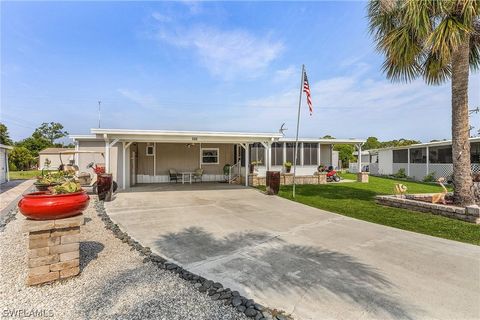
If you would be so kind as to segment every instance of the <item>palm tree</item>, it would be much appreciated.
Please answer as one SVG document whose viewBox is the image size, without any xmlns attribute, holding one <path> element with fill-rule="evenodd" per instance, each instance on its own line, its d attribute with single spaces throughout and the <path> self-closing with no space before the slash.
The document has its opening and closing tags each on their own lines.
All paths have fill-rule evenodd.
<svg viewBox="0 0 480 320">
<path fill-rule="evenodd" d="M 454 195 L 455 204 L 468 205 L 475 203 L 470 158 L 468 101 L 468 85 L 470 69 L 478 70 L 480 66 L 480 1 L 476 0 L 373 0 L 368 3 L 368 15 L 370 31 L 374 38 L 378 50 L 385 55 L 383 70 L 391 81 L 409 82 L 421 76 L 429 85 L 437 85 L 443 83 L 451 78 L 452 108 L 452 140 Z"/>
</svg>

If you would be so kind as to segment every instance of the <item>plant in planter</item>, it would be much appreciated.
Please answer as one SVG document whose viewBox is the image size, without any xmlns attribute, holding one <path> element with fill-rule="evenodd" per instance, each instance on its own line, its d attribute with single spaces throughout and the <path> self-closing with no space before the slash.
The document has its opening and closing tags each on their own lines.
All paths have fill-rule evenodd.
<svg viewBox="0 0 480 320">
<path fill-rule="evenodd" d="M 318 172 L 326 172 L 327 170 L 326 166 L 325 166 L 322 164 L 320 164 L 317 169 Z"/>
<path fill-rule="evenodd" d="M 228 181 L 229 177 L 230 169 L 231 165 L 229 164 L 225 164 L 223 168 L 223 173 L 225 177 L 225 180 Z"/>
<path fill-rule="evenodd" d="M 89 197 L 84 190 L 82 190 L 79 183 L 73 179 L 69 179 L 61 184 L 49 187 L 48 191 L 36 192 L 25 194 L 18 204 L 19 210 L 24 216 L 34 220 L 45 220 L 65 218 L 79 214 L 88 207 Z"/>
<path fill-rule="evenodd" d="M 37 181 L 34 184 L 39 191 L 46 191 L 50 187 L 62 184 L 63 183 L 68 179 L 72 177 L 71 173 L 62 171 L 57 171 L 55 172 L 48 172 L 46 173 L 42 172 L 42 175 L 37 177 Z"/>
<path fill-rule="evenodd" d="M 292 162 L 288 161 L 287 160 L 284 164 L 284 165 L 286 172 L 286 173 L 290 173 L 292 165 Z"/>
<path fill-rule="evenodd" d="M 263 163 L 260 161 L 252 161 L 250 165 L 250 174 L 253 174 L 255 171 L 255 166 L 260 165 Z"/>
</svg>

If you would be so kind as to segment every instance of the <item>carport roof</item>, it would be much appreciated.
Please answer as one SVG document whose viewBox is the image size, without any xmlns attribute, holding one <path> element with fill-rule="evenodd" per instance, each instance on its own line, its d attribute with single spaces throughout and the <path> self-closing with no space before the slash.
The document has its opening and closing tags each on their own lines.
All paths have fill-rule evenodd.
<svg viewBox="0 0 480 320">
<path fill-rule="evenodd" d="M 70 137 L 76 141 L 83 140 L 110 140 L 144 142 L 187 142 L 234 143 L 272 142 L 276 141 L 285 142 L 295 141 L 295 138 L 285 138 L 281 133 L 263 132 L 243 132 L 209 131 L 188 131 L 166 130 L 146 130 L 124 129 L 107 129 L 97 128 L 91 130 L 91 135 L 74 135 Z M 365 142 L 365 140 L 357 139 L 334 139 L 312 138 L 299 138 L 299 142 L 316 142 L 328 144 L 356 144 Z"/>
<path fill-rule="evenodd" d="M 140 142 L 144 141 L 169 142 L 190 142 L 194 141 L 203 142 L 219 142 L 244 143 L 270 141 L 275 141 L 282 137 L 281 133 L 249 132 L 230 132 L 208 131 L 187 131 L 165 130 L 143 130 L 121 129 L 91 129 L 91 135 L 79 136 L 70 136 L 75 140 L 93 140 L 118 139 L 122 141 L 136 141 Z"/>
</svg>

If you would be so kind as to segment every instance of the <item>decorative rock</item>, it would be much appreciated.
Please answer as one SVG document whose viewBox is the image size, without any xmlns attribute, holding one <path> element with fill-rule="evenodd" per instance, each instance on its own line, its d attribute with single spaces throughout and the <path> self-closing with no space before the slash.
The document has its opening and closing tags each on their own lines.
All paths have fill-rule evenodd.
<svg viewBox="0 0 480 320">
<path fill-rule="evenodd" d="M 250 307 L 246 309 L 244 313 L 245 313 L 246 316 L 250 317 L 254 317 L 256 316 L 258 312 L 252 307 Z"/>
<path fill-rule="evenodd" d="M 238 305 L 240 306 L 237 306 L 237 310 L 240 312 L 244 312 L 246 309 L 246 307 L 242 305 Z"/>
<path fill-rule="evenodd" d="M 218 300 L 220 296 L 220 294 L 219 293 L 215 293 L 215 294 L 211 296 L 212 300 Z"/>
<path fill-rule="evenodd" d="M 232 291 L 232 296 L 238 296 L 236 297 L 240 296 L 239 292 L 237 291 Z"/>
<path fill-rule="evenodd" d="M 212 295 L 216 294 L 216 290 L 215 289 L 211 289 L 208 291 L 208 295 L 210 296 L 214 296 Z"/>
<path fill-rule="evenodd" d="M 213 281 L 209 280 L 207 280 L 202 284 L 208 289 L 213 285 Z"/>
<path fill-rule="evenodd" d="M 220 299 L 227 299 L 231 297 L 232 296 L 230 292 L 226 291 L 228 292 L 222 292 L 220 296 Z"/>
<path fill-rule="evenodd" d="M 201 291 L 202 293 L 207 291 L 208 289 L 202 285 L 199 289 L 200 293 Z"/>
<path fill-rule="evenodd" d="M 238 297 L 234 297 L 232 301 L 232 305 L 235 307 L 240 306 L 242 304 L 242 300 Z"/>
<path fill-rule="evenodd" d="M 259 311 L 263 311 L 265 308 L 261 305 L 257 303 L 255 303 L 254 306 L 255 309 Z"/>
<path fill-rule="evenodd" d="M 222 288 L 223 288 L 223 285 L 218 282 L 214 282 L 216 283 L 213 283 L 213 287 L 217 289 Z"/>
<path fill-rule="evenodd" d="M 194 287 L 198 289 L 199 288 L 203 285 L 199 283 L 195 283 L 194 286 Z"/>
<path fill-rule="evenodd" d="M 246 301 L 245 304 L 245 305 L 247 308 L 255 306 L 254 305 L 254 301 L 251 299 L 250 299 Z"/>
</svg>

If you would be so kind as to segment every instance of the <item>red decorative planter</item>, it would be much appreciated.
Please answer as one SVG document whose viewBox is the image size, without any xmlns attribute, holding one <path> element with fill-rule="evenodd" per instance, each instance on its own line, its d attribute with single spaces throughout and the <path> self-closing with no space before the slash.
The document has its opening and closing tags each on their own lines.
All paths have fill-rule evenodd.
<svg viewBox="0 0 480 320">
<path fill-rule="evenodd" d="M 77 215 L 84 211 L 88 205 L 89 201 L 89 197 L 84 190 L 79 192 L 64 194 L 53 194 L 46 192 L 35 192 L 23 195 L 23 198 L 19 201 L 18 206 L 21 213 L 28 218 L 36 220 L 47 220 L 65 218 Z"/>
</svg>

